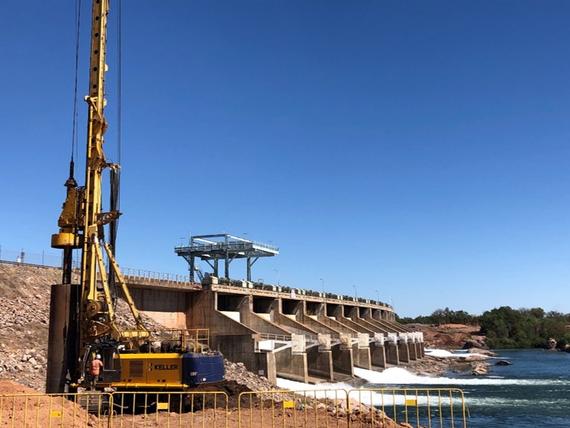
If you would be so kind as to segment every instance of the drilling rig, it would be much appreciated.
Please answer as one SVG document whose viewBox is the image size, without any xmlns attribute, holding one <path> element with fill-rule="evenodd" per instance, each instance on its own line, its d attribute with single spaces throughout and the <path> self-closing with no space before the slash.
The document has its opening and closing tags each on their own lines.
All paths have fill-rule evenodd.
<svg viewBox="0 0 570 428">
<path fill-rule="evenodd" d="M 106 104 L 105 85 L 109 0 L 92 0 L 89 86 L 88 95 L 84 97 L 88 107 L 87 139 L 84 186 L 78 186 L 74 176 L 74 162 L 72 157 L 68 178 L 65 183 L 66 197 L 58 222 L 59 232 L 51 236 L 51 247 L 63 250 L 62 283 L 51 286 L 50 319 L 46 391 L 52 393 L 72 391 L 87 387 L 138 390 L 175 389 L 182 390 L 204 383 L 216 382 L 223 379 L 223 356 L 194 340 L 188 338 L 188 333 L 180 330 L 180 337 L 169 341 L 168 346 L 158 343 L 145 325 L 130 293 L 114 255 L 114 225 L 120 214 L 116 206 L 118 164 L 107 161 L 104 151 L 104 135 L 108 127 L 104 112 Z M 117 322 L 115 307 L 118 293 L 126 301 L 134 322 L 134 328 L 124 329 Z M 95 385 L 89 380 L 88 365 L 97 353 L 103 357 L 103 379 Z M 111 184 L 110 211 L 103 211 L 103 171 L 110 170 Z M 73 256 L 74 249 L 82 254 L 78 283 L 74 283 Z M 105 228 L 110 229 L 110 243 L 106 239 Z"/>
</svg>

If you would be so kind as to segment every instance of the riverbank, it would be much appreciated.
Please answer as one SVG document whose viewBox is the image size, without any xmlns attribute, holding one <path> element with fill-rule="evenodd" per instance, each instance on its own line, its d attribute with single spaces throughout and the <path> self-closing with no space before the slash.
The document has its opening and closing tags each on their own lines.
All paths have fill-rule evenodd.
<svg viewBox="0 0 570 428">
<path fill-rule="evenodd" d="M 458 350 L 452 351 L 426 348 L 426 354 L 425 358 L 411 362 L 404 367 L 412 373 L 423 376 L 442 376 L 451 373 L 466 375 L 470 374 L 476 376 L 487 374 L 490 364 L 490 359 L 495 355 L 492 351 L 474 348 L 468 351 Z"/>
</svg>

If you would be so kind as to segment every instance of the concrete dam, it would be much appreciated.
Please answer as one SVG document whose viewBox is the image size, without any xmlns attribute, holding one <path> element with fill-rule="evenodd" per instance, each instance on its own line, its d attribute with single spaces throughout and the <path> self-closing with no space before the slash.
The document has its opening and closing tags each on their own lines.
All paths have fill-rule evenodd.
<svg viewBox="0 0 570 428">
<path fill-rule="evenodd" d="M 229 281 L 228 243 L 224 241 L 220 246 L 225 267 L 226 278 L 218 278 L 218 257 L 211 252 L 198 254 L 203 258 L 212 257 L 213 274 L 202 276 L 201 281 L 152 278 L 131 273 L 126 276 L 130 291 L 139 309 L 166 327 L 174 329 L 208 329 L 211 348 L 218 350 L 230 361 L 242 361 L 250 371 L 266 377 L 275 384 L 277 377 L 309 383 L 341 381 L 353 376 L 353 367 L 377 370 L 408 363 L 424 356 L 423 335 L 396 322 L 394 310 L 390 305 L 374 300 L 251 282 L 251 260 L 248 260 L 247 280 Z M 190 279 L 194 279 L 194 268 L 192 259 Z M 244 259 L 249 253 L 241 251 Z M 231 235 L 209 235 L 226 237 Z"/>
</svg>

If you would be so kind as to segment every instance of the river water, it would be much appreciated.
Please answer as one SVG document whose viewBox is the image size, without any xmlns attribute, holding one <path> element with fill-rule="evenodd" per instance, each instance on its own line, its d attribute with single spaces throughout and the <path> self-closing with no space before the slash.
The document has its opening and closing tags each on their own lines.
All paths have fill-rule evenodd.
<svg viewBox="0 0 570 428">
<path fill-rule="evenodd" d="M 465 391 L 471 415 L 471 427 L 517 427 L 521 428 L 532 427 L 570 427 L 570 353 L 552 352 L 541 350 L 518 350 L 516 351 L 499 351 L 499 355 L 514 362 L 512 366 L 493 366 L 485 380 L 492 381 L 486 385 L 484 382 L 468 384 L 460 387 Z"/>
<path fill-rule="evenodd" d="M 369 382 L 364 387 L 374 388 L 402 386 L 407 388 L 420 387 L 443 388 L 447 386 L 464 390 L 470 416 L 468 426 L 472 428 L 502 428 L 506 427 L 529 428 L 541 427 L 550 428 L 570 427 L 570 353 L 554 352 L 539 350 L 498 350 L 498 357 L 512 361 L 512 366 L 498 366 L 492 365 L 488 375 L 479 377 L 465 376 L 450 373 L 445 376 L 436 378 L 415 375 L 402 368 L 390 368 L 381 373 L 362 369 L 355 369 L 355 374 Z M 280 380 L 281 386 L 291 389 L 303 389 L 299 383 Z M 350 389 L 346 384 L 333 384 L 326 386 Z"/>
</svg>

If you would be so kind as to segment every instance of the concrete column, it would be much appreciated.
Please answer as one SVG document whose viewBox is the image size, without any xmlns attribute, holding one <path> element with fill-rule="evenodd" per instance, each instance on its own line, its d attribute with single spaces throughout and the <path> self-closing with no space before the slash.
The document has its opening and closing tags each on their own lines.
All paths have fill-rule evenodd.
<svg viewBox="0 0 570 428">
<path fill-rule="evenodd" d="M 363 348 L 359 348 L 358 344 L 354 344 L 352 349 L 354 357 L 354 366 L 366 369 L 371 370 L 371 355 L 369 347 Z"/>
<path fill-rule="evenodd" d="M 264 353 L 266 354 L 260 353 L 262 354 L 257 354 L 262 361 L 264 361 L 266 368 L 266 373 L 265 375 L 270 382 L 276 384 L 277 380 L 277 375 L 275 353 Z M 263 375 L 259 371 L 258 374 Z"/>
<path fill-rule="evenodd" d="M 393 365 L 399 365 L 400 360 L 399 357 L 399 350 L 398 346 L 396 342 L 386 342 L 385 344 L 386 360 L 387 363 Z"/>
<path fill-rule="evenodd" d="M 409 347 L 406 339 L 402 338 L 401 337 L 398 341 L 398 350 L 399 358 L 400 362 L 407 363 L 411 362 L 410 361 Z"/>
<path fill-rule="evenodd" d="M 410 357 L 413 361 L 413 359 L 420 359 L 424 356 L 422 355 L 423 351 L 422 343 L 423 341 L 423 335 L 419 332 L 413 331 L 415 332 L 408 333 L 408 340 L 410 344 L 410 337 L 411 339 L 411 345 L 414 349 L 410 349 Z"/>
<path fill-rule="evenodd" d="M 369 338 L 370 336 L 366 333 L 358 333 L 358 338 L 356 343 L 351 347 L 353 348 L 354 362 L 355 366 L 366 369 L 371 370 L 371 355 L 369 343 Z"/>
<path fill-rule="evenodd" d="M 418 359 L 418 357 L 416 343 L 415 341 L 411 341 L 413 342 L 408 342 L 409 356 L 410 360 L 414 361 Z"/>
<path fill-rule="evenodd" d="M 333 359 L 332 350 L 324 351 L 320 351 L 316 346 L 307 350 L 308 375 L 325 379 L 328 381 L 334 381 L 334 376 Z"/>
<path fill-rule="evenodd" d="M 352 349 L 350 345 L 350 335 L 354 333 L 351 329 L 345 327 L 341 324 L 334 320 L 329 319 L 325 314 L 325 305 L 322 303 L 302 301 L 297 312 L 297 320 L 309 328 L 319 333 L 319 336 L 326 335 L 330 337 L 335 343 L 331 348 L 332 367 L 335 379 L 343 379 L 347 376 L 353 376 L 353 363 L 354 359 Z M 327 357 L 322 356 L 318 358 L 322 361 Z"/>
<path fill-rule="evenodd" d="M 305 352 L 301 353 L 292 353 L 291 348 L 275 352 L 274 351 L 277 375 L 277 376 L 290 379 L 301 382 L 308 383 L 308 372 L 307 355 Z"/>
<path fill-rule="evenodd" d="M 398 337 L 397 333 L 390 332 L 392 333 L 388 333 L 385 339 L 384 344 L 386 351 L 386 360 L 388 364 L 399 365 L 401 361 L 400 359 L 398 343 Z"/>
<path fill-rule="evenodd" d="M 386 350 L 383 344 L 377 343 L 373 343 L 370 348 L 371 356 L 371 362 L 373 366 L 382 368 L 386 368 Z"/>
<path fill-rule="evenodd" d="M 421 353 L 421 345 L 419 342 L 415 341 L 414 343 L 416 359 L 420 359 L 422 358 Z"/>
<path fill-rule="evenodd" d="M 336 345 L 332 347 L 333 371 L 345 375 L 354 376 L 353 367 L 353 356 L 352 349 L 344 347 L 341 343 Z"/>
</svg>

